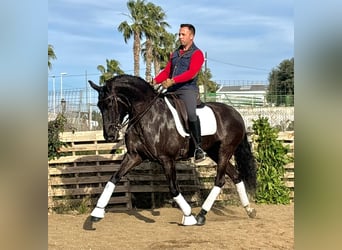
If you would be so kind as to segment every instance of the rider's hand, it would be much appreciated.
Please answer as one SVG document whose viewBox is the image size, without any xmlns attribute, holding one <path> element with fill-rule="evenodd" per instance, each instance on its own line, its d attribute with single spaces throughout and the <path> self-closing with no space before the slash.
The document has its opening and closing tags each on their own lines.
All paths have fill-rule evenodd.
<svg viewBox="0 0 342 250">
<path fill-rule="evenodd" d="M 148 83 L 150 84 L 150 85 L 154 87 L 157 83 L 155 80 L 156 79 L 152 79 L 152 81 Z"/>
<path fill-rule="evenodd" d="M 153 80 L 152 78 L 152 81 L 148 83 L 155 89 L 153 90 L 157 90 L 155 91 L 160 92 L 159 86 L 160 87 L 162 87 L 162 85 L 157 83 L 154 78 Z"/>
<path fill-rule="evenodd" d="M 159 93 L 163 94 L 167 92 L 167 89 L 162 86 L 164 85 L 160 84 L 155 84 L 157 85 L 154 85 L 158 87 L 154 89 Z"/>
<path fill-rule="evenodd" d="M 174 86 L 174 82 L 175 83 L 173 79 L 168 78 L 167 80 L 166 78 L 166 80 L 162 82 L 162 84 L 164 88 L 168 88 L 172 86 L 173 84 Z"/>
</svg>

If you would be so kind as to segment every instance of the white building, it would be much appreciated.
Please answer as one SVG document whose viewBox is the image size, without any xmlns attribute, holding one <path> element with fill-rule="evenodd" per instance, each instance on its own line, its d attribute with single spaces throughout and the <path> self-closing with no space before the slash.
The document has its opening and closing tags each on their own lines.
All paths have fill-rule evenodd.
<svg viewBox="0 0 342 250">
<path fill-rule="evenodd" d="M 216 92 L 216 101 L 226 103 L 235 106 L 239 107 L 244 106 L 264 106 L 266 103 L 266 94 L 268 85 L 260 84 L 252 84 L 254 85 L 232 86 L 228 86 L 222 85 Z"/>
</svg>

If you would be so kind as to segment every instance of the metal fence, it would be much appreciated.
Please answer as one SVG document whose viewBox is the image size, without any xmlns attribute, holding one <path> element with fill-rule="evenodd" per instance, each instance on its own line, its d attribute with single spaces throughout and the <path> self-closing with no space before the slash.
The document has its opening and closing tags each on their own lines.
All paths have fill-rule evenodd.
<svg viewBox="0 0 342 250">
<path fill-rule="evenodd" d="M 79 131 L 96 130 L 102 129 L 102 122 L 100 112 L 97 106 L 97 92 L 89 87 L 90 88 L 78 89 L 67 89 L 63 90 L 63 95 L 58 91 L 52 91 L 48 92 L 48 121 L 56 119 L 57 114 L 63 112 L 68 121 L 68 127 L 67 129 Z M 251 129 L 254 120 L 258 118 L 258 116 L 268 117 L 271 125 L 273 126 L 277 126 L 284 131 L 294 122 L 294 115 L 293 96 L 290 97 L 291 100 L 290 105 L 285 105 L 282 107 L 272 107 L 266 103 L 264 99 L 260 100 L 260 96 L 244 95 L 239 97 L 235 95 L 231 96 L 228 94 L 223 95 L 215 94 L 209 94 L 204 97 L 202 93 L 201 99 L 207 101 L 216 101 L 225 103 L 234 106 L 241 114 L 245 121 L 247 129 Z"/>
</svg>

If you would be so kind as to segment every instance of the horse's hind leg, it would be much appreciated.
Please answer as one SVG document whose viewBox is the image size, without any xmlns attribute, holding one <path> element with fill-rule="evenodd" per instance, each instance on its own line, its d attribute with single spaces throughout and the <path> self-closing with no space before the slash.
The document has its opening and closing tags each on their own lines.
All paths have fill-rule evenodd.
<svg viewBox="0 0 342 250">
<path fill-rule="evenodd" d="M 228 166 L 226 170 L 226 173 L 231 179 L 235 185 L 237 189 L 238 194 L 242 205 L 245 209 L 249 217 L 252 218 L 256 217 L 256 211 L 255 209 L 250 207 L 250 203 L 248 198 L 244 183 L 239 176 L 239 174 L 235 167 L 229 162 L 228 161 Z"/>
<path fill-rule="evenodd" d="M 225 175 L 227 174 L 231 179 L 236 186 L 240 199 L 249 217 L 255 217 L 256 213 L 255 209 L 251 208 L 249 202 L 243 181 L 241 179 L 239 173 L 235 167 L 230 163 L 231 154 L 227 154 L 220 152 L 221 157 L 219 157 L 219 161 L 217 167 L 217 174 L 215 180 L 215 184 L 202 206 L 201 210 L 196 217 L 198 225 L 204 225 L 206 219 L 205 217 L 207 213 L 211 208 L 219 194 L 220 194 L 221 190 L 225 183 Z"/>
<path fill-rule="evenodd" d="M 133 156 L 129 154 L 126 154 L 121 164 L 120 169 L 116 172 L 106 184 L 106 185 L 99 199 L 98 199 L 96 207 L 93 210 L 91 214 L 91 220 L 95 222 L 96 222 L 104 218 L 105 211 L 105 207 L 106 207 L 111 197 L 113 192 L 114 192 L 115 186 L 120 180 L 123 176 L 127 174 L 129 170 L 141 163 L 141 158 L 137 155 Z"/>
</svg>

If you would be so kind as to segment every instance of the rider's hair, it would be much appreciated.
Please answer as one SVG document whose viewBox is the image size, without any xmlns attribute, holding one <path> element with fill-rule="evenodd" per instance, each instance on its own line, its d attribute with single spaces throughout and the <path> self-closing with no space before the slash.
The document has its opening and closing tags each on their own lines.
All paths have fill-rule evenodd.
<svg viewBox="0 0 342 250">
<path fill-rule="evenodd" d="M 191 24 L 182 24 L 181 23 L 180 28 L 186 27 L 191 31 L 194 36 L 195 34 L 195 27 Z"/>
</svg>

